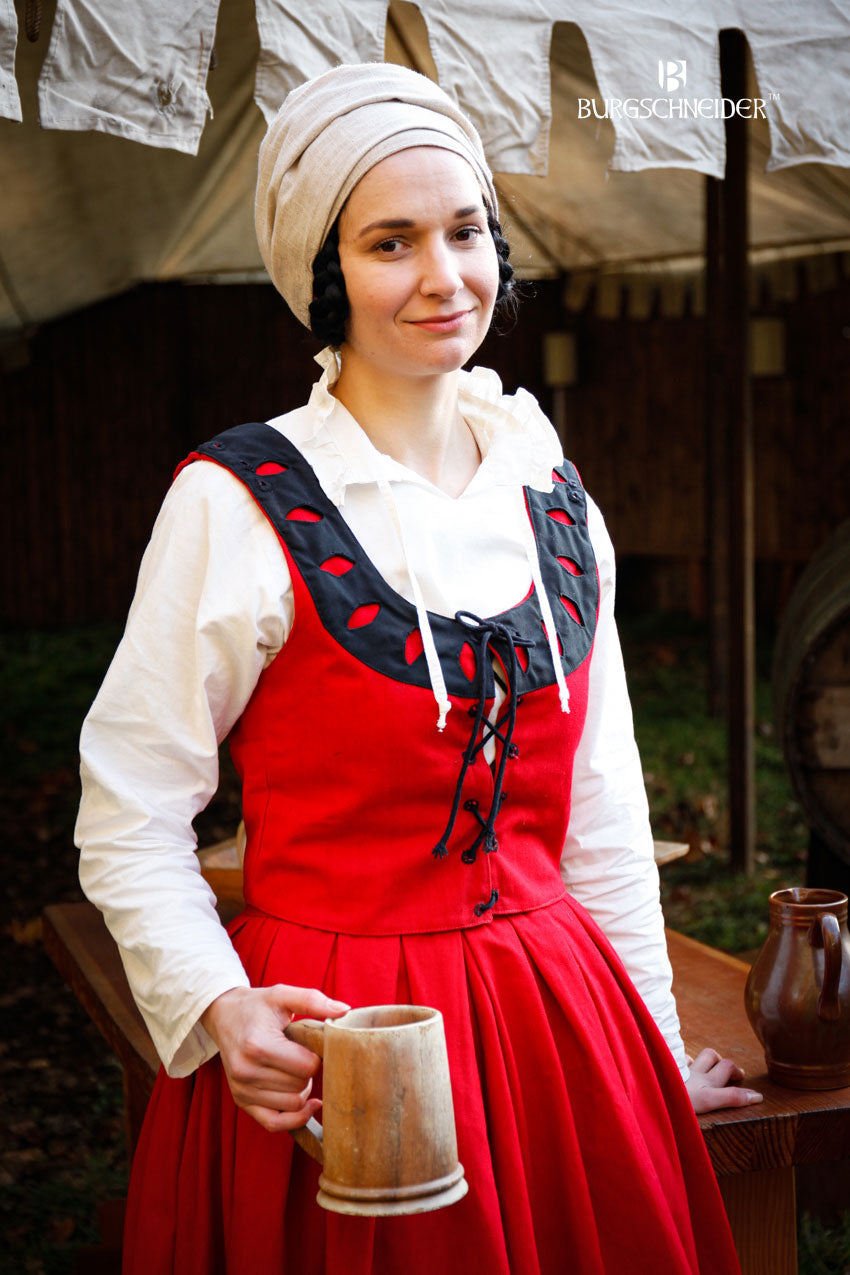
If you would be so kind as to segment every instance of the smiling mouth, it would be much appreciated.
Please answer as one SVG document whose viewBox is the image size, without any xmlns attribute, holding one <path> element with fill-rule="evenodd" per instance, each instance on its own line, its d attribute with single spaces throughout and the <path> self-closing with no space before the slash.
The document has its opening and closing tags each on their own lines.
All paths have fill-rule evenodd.
<svg viewBox="0 0 850 1275">
<path fill-rule="evenodd" d="M 438 315 L 417 320 L 408 320 L 411 325 L 435 331 L 446 331 L 456 329 L 472 311 L 464 310 L 448 315 Z"/>
</svg>

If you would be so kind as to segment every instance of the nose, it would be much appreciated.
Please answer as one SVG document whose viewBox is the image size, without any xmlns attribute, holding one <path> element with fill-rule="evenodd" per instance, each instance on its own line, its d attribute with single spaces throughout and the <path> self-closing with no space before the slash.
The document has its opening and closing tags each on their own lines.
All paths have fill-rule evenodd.
<svg viewBox="0 0 850 1275">
<path fill-rule="evenodd" d="M 422 258 L 420 290 L 423 295 L 437 295 L 445 297 L 452 297 L 462 288 L 463 282 L 455 255 L 446 240 L 441 235 L 435 237 L 426 244 Z"/>
</svg>

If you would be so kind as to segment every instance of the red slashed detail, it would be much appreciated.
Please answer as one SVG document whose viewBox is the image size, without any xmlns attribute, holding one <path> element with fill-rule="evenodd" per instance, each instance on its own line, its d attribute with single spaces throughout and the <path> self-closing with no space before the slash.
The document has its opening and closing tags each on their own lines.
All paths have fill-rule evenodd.
<svg viewBox="0 0 850 1275">
<path fill-rule="evenodd" d="M 376 603 L 362 605 L 356 608 L 351 614 L 346 625 L 350 629 L 354 629 L 366 626 L 374 621 L 380 609 L 380 605 Z"/>
<path fill-rule="evenodd" d="M 288 467 L 274 462 L 265 462 L 256 468 L 257 475 L 264 476 L 285 472 Z"/>
<path fill-rule="evenodd" d="M 558 508 L 546 510 L 548 516 L 557 522 L 565 525 L 572 526 L 576 523 L 565 510 Z"/>
<path fill-rule="evenodd" d="M 333 555 L 320 564 L 320 569 L 335 576 L 341 576 L 348 572 L 354 565 L 353 561 L 341 555 Z"/>
<path fill-rule="evenodd" d="M 307 507 L 296 507 L 289 512 L 286 516 L 286 520 L 305 522 L 317 522 L 322 520 L 323 515 L 312 509 Z"/>
<path fill-rule="evenodd" d="M 552 472 L 552 478 L 554 482 L 561 483 L 565 483 L 566 479 L 559 474 L 554 469 Z"/>
<path fill-rule="evenodd" d="M 476 661 L 475 654 L 470 644 L 467 641 L 462 648 L 459 657 L 459 663 L 464 674 L 471 683 L 474 680 L 476 675 Z"/>
<path fill-rule="evenodd" d="M 529 658 L 527 650 L 523 647 L 518 645 L 515 648 L 517 660 L 523 671 L 527 671 L 529 664 Z"/>
<path fill-rule="evenodd" d="M 583 574 L 581 567 L 573 560 L 567 557 L 558 555 L 557 560 L 562 567 L 573 576 L 579 576 Z"/>
<path fill-rule="evenodd" d="M 567 612 L 576 623 L 583 626 L 583 621 L 578 609 L 570 599 L 560 594 L 560 600 Z"/>
<path fill-rule="evenodd" d="M 410 665 L 423 653 L 423 642 L 420 630 L 416 628 L 409 633 L 405 642 L 404 654 L 407 664 Z"/>
</svg>

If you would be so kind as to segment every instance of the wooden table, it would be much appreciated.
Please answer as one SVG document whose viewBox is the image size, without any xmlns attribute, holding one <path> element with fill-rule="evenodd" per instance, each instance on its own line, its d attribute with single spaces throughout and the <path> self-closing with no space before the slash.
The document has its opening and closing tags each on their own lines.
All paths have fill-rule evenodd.
<svg viewBox="0 0 850 1275">
<path fill-rule="evenodd" d="M 50 905 L 43 914 L 43 938 L 48 955 L 112 1049 L 122 1066 L 125 1108 L 125 1130 L 129 1163 L 134 1152 L 147 1104 L 160 1063 L 144 1021 L 131 995 L 116 944 L 108 932 L 99 911 L 90 902 Z"/>
<path fill-rule="evenodd" d="M 674 932 L 667 933 L 684 1041 L 692 1056 L 707 1044 L 735 1058 L 745 1070 L 745 1084 L 764 1093 L 765 1103 L 746 1108 L 712 1113 L 699 1120 L 723 1194 L 745 1275 L 793 1275 L 797 1270 L 794 1165 L 850 1159 L 850 1088 L 819 1093 L 795 1091 L 773 1084 L 766 1075 L 763 1056 L 742 1007 L 747 964 Z M 132 1153 L 158 1065 L 153 1045 L 127 986 L 117 950 L 96 909 L 88 902 L 50 906 L 44 914 L 44 937 L 48 953 L 118 1057 L 123 1067 L 128 1150 Z"/>
<path fill-rule="evenodd" d="M 674 972 L 674 986 L 685 1045 L 692 1057 L 708 1044 L 736 1060 L 746 1073 L 743 1084 L 764 1094 L 764 1102 L 749 1107 L 713 1112 L 699 1120 L 729 1215 L 744 1275 L 793 1275 L 797 1270 L 796 1247 L 795 1166 L 850 1160 L 850 1087 L 822 1092 L 793 1090 L 773 1083 L 767 1075 L 763 1053 L 746 1017 L 742 996 L 749 968 L 744 962 L 669 930 L 668 947 Z"/>
</svg>

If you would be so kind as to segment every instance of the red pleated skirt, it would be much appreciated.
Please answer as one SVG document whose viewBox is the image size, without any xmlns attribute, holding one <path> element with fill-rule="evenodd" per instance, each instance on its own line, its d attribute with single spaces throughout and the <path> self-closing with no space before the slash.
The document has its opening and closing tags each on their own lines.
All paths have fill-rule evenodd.
<svg viewBox="0 0 850 1275">
<path fill-rule="evenodd" d="M 666 1044 L 612 949 L 581 905 L 567 897 L 556 905 L 463 931 L 375 938 L 336 935 L 257 914 L 244 914 L 231 925 L 231 935 L 253 985 L 289 984 L 316 987 L 355 1006 L 399 1002 L 436 1006 L 444 1015 L 461 1162 L 469 1185 L 468 1195 L 452 1206 L 426 1214 L 376 1219 L 336 1215 L 316 1205 L 319 1168 L 286 1134 L 270 1134 L 234 1106 L 218 1057 L 186 1079 L 158 1078 L 133 1166 L 125 1239 L 124 1275 L 447 1275 L 734 1275 L 740 1271 L 718 1189 L 687 1093 Z"/>
</svg>

